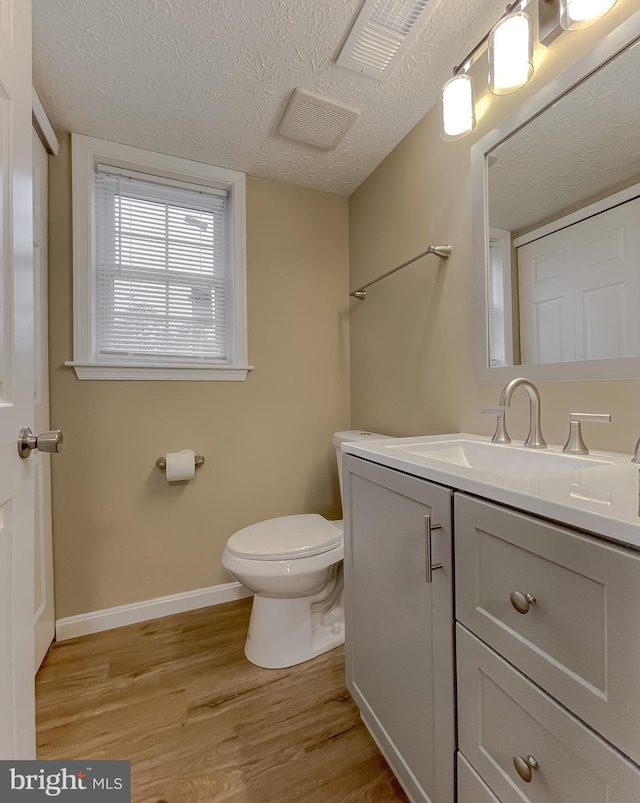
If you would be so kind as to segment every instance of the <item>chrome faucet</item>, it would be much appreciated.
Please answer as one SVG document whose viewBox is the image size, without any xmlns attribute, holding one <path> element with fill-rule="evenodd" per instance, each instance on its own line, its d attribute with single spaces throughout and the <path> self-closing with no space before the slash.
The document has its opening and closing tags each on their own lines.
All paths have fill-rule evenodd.
<svg viewBox="0 0 640 803">
<path fill-rule="evenodd" d="M 540 418 L 540 396 L 537 388 L 532 382 L 525 378 L 515 378 L 507 384 L 502 391 L 499 402 L 499 407 L 504 408 L 510 406 L 513 393 L 517 388 L 522 386 L 528 393 L 530 404 L 530 426 L 528 436 L 524 443 L 524 447 L 536 449 L 548 448 L 542 434 Z"/>
<path fill-rule="evenodd" d="M 568 439 L 563 448 L 563 453 L 577 455 L 588 455 L 589 451 L 582 437 L 581 428 L 581 423 L 585 422 L 596 423 L 609 423 L 611 420 L 611 414 L 575 413 L 570 413 L 570 431 Z"/>
<path fill-rule="evenodd" d="M 487 408 L 480 411 L 484 415 L 492 415 L 496 416 L 496 429 L 492 439 L 492 443 L 507 445 L 511 443 L 511 439 L 506 429 L 505 414 L 504 408 Z"/>
</svg>

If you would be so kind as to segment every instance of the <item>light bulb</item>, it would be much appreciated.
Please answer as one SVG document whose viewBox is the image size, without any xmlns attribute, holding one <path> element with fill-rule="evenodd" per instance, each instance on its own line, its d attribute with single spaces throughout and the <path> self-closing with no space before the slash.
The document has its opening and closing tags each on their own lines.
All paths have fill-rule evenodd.
<svg viewBox="0 0 640 803">
<path fill-rule="evenodd" d="M 474 93 L 473 78 L 463 73 L 455 76 L 444 84 L 441 93 L 441 137 L 446 140 L 455 140 L 471 132 L 476 124 L 474 109 Z"/>
<path fill-rule="evenodd" d="M 587 27 L 596 21 L 610 10 L 615 4 L 617 0 L 560 0 L 560 19 L 561 25 L 565 30 L 578 29 Z"/>
<path fill-rule="evenodd" d="M 516 90 L 526 84 L 533 74 L 533 48 L 532 25 L 531 16 L 522 12 L 517 12 L 506 17 L 497 24 L 490 33 L 489 42 L 489 88 L 492 93 L 498 95 L 507 94 Z"/>
</svg>

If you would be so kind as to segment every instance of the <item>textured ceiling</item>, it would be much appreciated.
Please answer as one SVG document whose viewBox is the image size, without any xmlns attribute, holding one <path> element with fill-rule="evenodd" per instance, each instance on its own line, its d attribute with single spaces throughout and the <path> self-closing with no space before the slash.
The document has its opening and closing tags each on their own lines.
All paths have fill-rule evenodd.
<svg viewBox="0 0 640 803">
<path fill-rule="evenodd" d="M 503 12 L 505 0 L 431 0 L 432 13 L 400 65 L 385 83 L 337 67 L 334 62 L 352 22 L 361 6 L 361 0 L 33 0 L 34 34 L 34 84 L 55 127 L 245 171 L 250 174 L 349 195 L 435 103 L 442 83 L 451 75 L 451 71 Z M 298 85 L 362 110 L 359 119 L 336 150 L 328 152 L 280 137 L 276 128 L 293 89 Z"/>
<path fill-rule="evenodd" d="M 640 181 L 640 42 L 617 57 L 517 132 L 492 152 L 497 159 L 489 164 L 490 225 L 515 232 L 521 232 L 580 208 L 584 203 Z"/>
</svg>

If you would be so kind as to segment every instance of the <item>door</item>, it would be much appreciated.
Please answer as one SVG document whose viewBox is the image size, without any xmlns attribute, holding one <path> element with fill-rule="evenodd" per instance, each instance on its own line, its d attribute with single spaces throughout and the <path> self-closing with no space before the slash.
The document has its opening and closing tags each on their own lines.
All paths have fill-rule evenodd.
<svg viewBox="0 0 640 803">
<path fill-rule="evenodd" d="M 343 455 L 343 469 L 345 505 L 344 529 L 345 543 L 346 661 L 347 685 L 361 711 L 363 719 L 405 789 L 416 803 L 446 803 L 454 799 L 455 750 L 451 509 L 451 490 L 350 456 Z M 427 544 L 431 540 L 434 570 L 428 583 Z"/>
<path fill-rule="evenodd" d="M 32 143 L 31 134 L 31 3 L 27 0 L 0 0 L 0 759 L 35 757 L 33 604 L 34 600 L 34 463 L 19 458 L 17 447 L 18 434 L 23 427 L 33 425 L 34 398 L 33 323 Z"/>
<path fill-rule="evenodd" d="M 518 266 L 519 278 L 521 357 L 522 364 L 530 364 L 572 361 L 576 359 L 573 282 L 573 272 L 571 247 L 566 240 L 566 230 L 562 230 L 518 248 Z"/>
<path fill-rule="evenodd" d="M 640 299 L 640 199 L 635 199 L 598 215 L 574 227 L 577 242 L 574 248 L 575 272 L 576 359 L 605 359 L 640 354 L 640 330 L 638 314 Z"/>
<path fill-rule="evenodd" d="M 34 413 L 35 433 L 49 431 L 48 352 L 48 312 L 47 308 L 48 288 L 47 247 L 48 155 L 37 133 L 32 129 L 33 165 L 33 200 L 34 334 Z M 50 455 L 34 449 L 31 459 L 34 478 L 35 552 L 34 595 L 35 672 L 39 668 L 55 635 L 55 615 L 54 606 Z"/>
<path fill-rule="evenodd" d="M 640 301 L 640 274 L 637 268 L 640 257 L 640 199 L 635 199 L 519 247 L 518 254 L 522 356 L 522 364 L 615 358 L 640 355 L 640 325 L 637 312 Z"/>
</svg>

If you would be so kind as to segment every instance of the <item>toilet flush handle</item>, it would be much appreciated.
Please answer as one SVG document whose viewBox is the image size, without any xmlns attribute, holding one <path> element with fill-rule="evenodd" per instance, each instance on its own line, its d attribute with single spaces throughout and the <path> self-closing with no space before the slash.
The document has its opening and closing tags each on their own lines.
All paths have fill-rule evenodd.
<svg viewBox="0 0 640 803">
<path fill-rule="evenodd" d="M 432 561 L 432 530 L 442 529 L 442 525 L 431 525 L 431 515 L 424 515 L 425 529 L 425 548 L 426 570 L 426 583 L 432 583 L 432 575 L 433 571 L 442 567 L 441 563 L 434 564 Z"/>
</svg>

